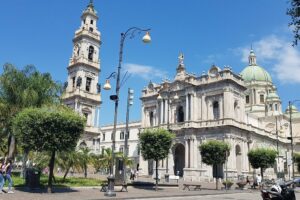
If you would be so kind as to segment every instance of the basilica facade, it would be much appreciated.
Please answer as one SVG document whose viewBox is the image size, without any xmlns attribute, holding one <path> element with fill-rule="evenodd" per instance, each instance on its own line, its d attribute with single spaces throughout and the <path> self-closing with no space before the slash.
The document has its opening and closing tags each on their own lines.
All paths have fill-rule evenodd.
<svg viewBox="0 0 300 200">
<path fill-rule="evenodd" d="M 262 67 L 257 64 L 255 52 L 251 49 L 249 54 L 248 65 L 239 73 L 234 71 L 229 67 L 220 68 L 214 64 L 207 71 L 199 75 L 188 73 L 183 54 L 178 57 L 178 66 L 174 67 L 175 77 L 171 80 L 165 80 L 160 83 L 149 82 L 141 92 L 142 110 L 141 121 L 129 123 L 129 157 L 133 160 L 140 175 L 152 175 L 154 171 L 155 161 L 145 161 L 139 151 L 139 135 L 145 128 L 166 128 L 176 135 L 167 158 L 159 162 L 159 172 L 162 178 L 165 173 L 182 176 L 186 180 L 197 181 L 208 180 L 212 178 L 212 167 L 207 165 L 202 162 L 199 146 L 208 140 L 221 140 L 229 143 L 231 148 L 229 157 L 223 170 L 229 177 L 236 178 L 241 175 L 249 175 L 254 172 L 248 160 L 247 154 L 252 148 L 265 147 L 276 149 L 279 153 L 275 167 L 266 170 L 266 176 L 272 176 L 277 172 L 284 172 L 288 178 L 291 174 L 291 141 L 287 139 L 293 134 L 293 149 L 299 152 L 300 124 L 300 113 L 294 105 L 283 111 L 281 100 L 277 93 L 277 87 L 273 84 L 271 75 Z M 101 35 L 97 27 L 98 16 L 91 1 L 81 16 L 81 24 L 73 39 L 73 51 L 67 68 L 68 76 L 65 86 L 65 91 L 62 97 L 64 103 L 87 118 L 85 133 L 77 145 L 89 147 L 92 152 L 100 154 L 106 148 L 110 148 L 112 143 L 113 125 L 100 126 L 101 91 L 99 81 L 100 65 L 100 55 Z M 125 124 L 118 124 L 115 137 L 116 151 L 124 152 L 124 142 Z"/>
<path fill-rule="evenodd" d="M 162 175 L 168 173 L 183 176 L 186 180 L 197 181 L 212 179 L 212 166 L 208 166 L 202 162 L 199 146 L 209 140 L 221 140 L 227 142 L 231 148 L 227 163 L 223 170 L 229 177 L 236 178 L 242 175 L 249 175 L 254 172 L 248 160 L 247 153 L 252 149 L 262 147 L 272 148 L 280 153 L 273 168 L 267 170 L 266 175 L 271 176 L 278 172 L 289 174 L 291 167 L 291 147 L 290 142 L 287 138 L 290 134 L 289 109 L 284 114 L 282 110 L 281 101 L 276 88 L 269 73 L 256 63 L 256 55 L 252 49 L 249 55 L 249 63 L 240 74 L 236 73 L 229 67 L 220 68 L 214 65 L 207 72 L 198 76 L 188 73 L 184 64 L 184 58 L 182 53 L 179 57 L 179 62 L 176 70 L 176 74 L 173 80 L 166 80 L 158 84 L 150 82 L 144 89 L 141 96 L 142 106 L 142 112 L 141 129 L 156 127 L 168 129 L 176 135 L 167 159 L 160 161 L 159 170 Z M 153 161 L 145 161 L 140 156 L 140 167 L 145 175 L 153 172 Z M 294 106 L 292 110 L 294 125 L 298 126 L 293 132 L 299 134 L 299 114 Z"/>
</svg>

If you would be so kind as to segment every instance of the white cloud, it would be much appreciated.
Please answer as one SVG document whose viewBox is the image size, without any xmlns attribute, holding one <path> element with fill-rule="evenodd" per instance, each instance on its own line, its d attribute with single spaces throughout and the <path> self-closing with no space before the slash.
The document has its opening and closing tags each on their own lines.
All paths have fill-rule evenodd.
<svg viewBox="0 0 300 200">
<path fill-rule="evenodd" d="M 279 37 L 275 35 L 271 35 L 260 40 L 253 43 L 253 48 L 257 57 L 257 61 L 259 65 L 262 63 L 266 63 L 272 68 L 272 72 L 275 74 L 276 78 L 285 83 L 300 83 L 300 53 L 297 47 L 291 47 L 291 41 Z M 238 50 L 242 55 L 242 62 L 248 62 L 249 48 L 244 47 L 242 48 L 238 48 Z"/>
<path fill-rule="evenodd" d="M 125 63 L 124 65 L 124 69 L 130 73 L 131 75 L 140 77 L 146 80 L 153 80 L 158 78 L 163 79 L 161 78 L 166 78 L 168 73 L 165 71 L 159 70 L 158 68 L 151 66 L 137 64 L 129 63 Z"/>
</svg>

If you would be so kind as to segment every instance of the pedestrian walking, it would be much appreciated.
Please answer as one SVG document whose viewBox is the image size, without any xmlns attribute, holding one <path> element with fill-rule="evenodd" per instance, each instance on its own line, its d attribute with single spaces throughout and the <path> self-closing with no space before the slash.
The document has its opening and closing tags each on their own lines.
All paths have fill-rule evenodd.
<svg viewBox="0 0 300 200">
<path fill-rule="evenodd" d="M 2 156 L 0 159 L 0 194 L 3 194 L 3 190 L 4 182 L 5 182 L 2 170 L 2 166 L 4 171 L 5 168 L 4 159 Z"/>
<path fill-rule="evenodd" d="M 6 163 L 5 169 L 4 172 L 5 176 L 5 180 L 9 181 L 8 182 L 8 189 L 7 193 L 15 193 L 12 190 L 13 181 L 12 178 L 11 174 L 13 165 L 12 164 L 12 160 L 10 159 L 8 159 Z"/>
</svg>

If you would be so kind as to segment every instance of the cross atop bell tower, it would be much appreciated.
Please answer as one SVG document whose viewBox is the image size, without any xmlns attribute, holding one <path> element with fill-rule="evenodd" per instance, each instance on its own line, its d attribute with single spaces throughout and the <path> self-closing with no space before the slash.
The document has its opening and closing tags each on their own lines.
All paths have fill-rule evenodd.
<svg viewBox="0 0 300 200">
<path fill-rule="evenodd" d="M 81 17 L 81 24 L 79 28 L 75 33 L 73 40 L 73 51 L 67 68 L 68 72 L 68 79 L 65 85 L 65 91 L 63 98 L 64 103 L 86 117 L 87 121 L 85 133 L 94 135 L 98 134 L 100 105 L 101 105 L 101 94 L 99 82 L 100 64 L 99 54 L 101 42 L 101 35 L 97 28 L 98 17 L 92 0 L 90 0 L 89 4 L 83 11 Z"/>
</svg>

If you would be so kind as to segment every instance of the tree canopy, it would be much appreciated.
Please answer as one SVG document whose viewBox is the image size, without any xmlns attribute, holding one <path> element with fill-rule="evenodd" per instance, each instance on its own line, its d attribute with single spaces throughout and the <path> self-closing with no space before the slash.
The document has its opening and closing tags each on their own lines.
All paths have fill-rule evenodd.
<svg viewBox="0 0 300 200">
<path fill-rule="evenodd" d="M 271 167 L 273 166 L 276 161 L 277 151 L 272 149 L 264 148 L 256 148 L 258 149 L 253 149 L 248 152 L 248 159 L 251 165 L 254 169 L 261 168 L 261 175 L 263 178 L 263 172 L 266 168 Z"/>
<path fill-rule="evenodd" d="M 34 66 L 29 65 L 20 70 L 11 64 L 5 64 L 3 67 L 3 72 L 0 77 L 0 125 L 2 132 L 0 132 L 0 148 L 5 152 L 6 145 L 8 141 L 9 153 L 9 157 L 13 156 L 15 147 L 13 134 L 12 127 L 12 120 L 14 116 L 24 108 L 33 107 L 40 107 L 45 104 L 51 104 L 59 102 L 59 98 L 61 91 L 61 85 L 56 82 L 52 80 L 50 73 L 42 73 L 38 72 Z"/>
<path fill-rule="evenodd" d="M 214 166 L 216 167 L 225 163 L 227 156 L 229 156 L 230 146 L 229 144 L 223 141 L 217 140 L 210 140 L 200 145 L 199 148 L 202 159 L 202 160 L 205 164 Z M 218 189 L 218 181 L 216 181 L 216 189 Z"/>
<path fill-rule="evenodd" d="M 156 161 L 156 189 L 157 191 L 158 177 L 158 161 L 164 159 L 168 156 L 169 150 L 171 148 L 172 140 L 175 136 L 175 135 L 171 133 L 167 130 L 160 128 L 158 129 L 146 129 L 141 133 L 139 137 L 140 141 L 141 151 L 142 155 L 145 160 L 150 160 L 152 159 Z"/>
<path fill-rule="evenodd" d="M 298 42 L 300 38 L 299 29 L 300 31 L 300 0 L 290 0 L 290 6 L 287 10 L 287 14 L 291 16 L 291 23 L 290 21 L 289 25 L 292 29 L 294 34 L 294 37 L 293 46 L 297 45 Z"/>
<path fill-rule="evenodd" d="M 204 143 L 199 146 L 200 151 L 202 159 L 202 161 L 206 164 L 211 165 L 224 164 L 226 160 L 226 152 L 227 152 L 229 156 L 230 146 L 228 143 L 222 141 L 216 140 L 211 140 L 209 141 Z"/>
<path fill-rule="evenodd" d="M 49 191 L 52 191 L 52 180 L 55 156 L 55 151 L 70 151 L 74 150 L 79 139 L 81 135 L 84 131 L 85 122 L 85 118 L 80 116 L 75 111 L 65 106 L 62 105 L 58 106 L 50 106 L 39 108 L 27 108 L 18 113 L 14 119 L 13 122 L 14 131 L 22 147 L 29 150 L 42 151 L 51 152 L 51 158 L 49 163 L 50 169 L 48 185 L 49 187 Z"/>
</svg>

